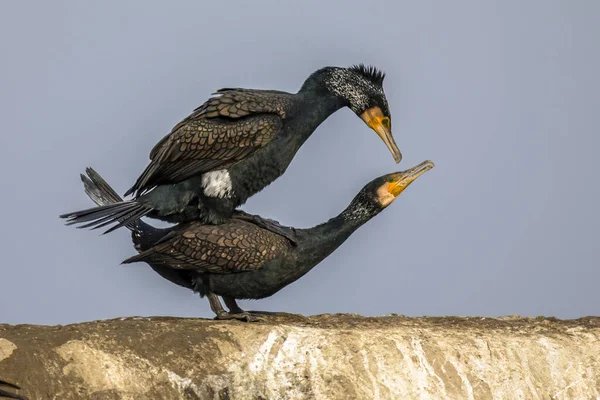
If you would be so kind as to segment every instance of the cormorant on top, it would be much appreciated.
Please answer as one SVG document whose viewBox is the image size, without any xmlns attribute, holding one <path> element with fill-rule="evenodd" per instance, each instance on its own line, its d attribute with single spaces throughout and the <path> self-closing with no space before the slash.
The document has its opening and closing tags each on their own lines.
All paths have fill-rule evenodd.
<svg viewBox="0 0 600 400">
<path fill-rule="evenodd" d="M 219 225 L 205 225 L 195 221 L 159 230 L 141 221 L 128 224 L 135 246 L 140 253 L 122 262 L 124 263 L 144 261 L 164 277 L 182 286 L 198 291 L 202 296 L 206 295 L 217 319 L 238 319 L 251 320 L 256 319 L 237 305 L 236 299 L 258 299 L 270 296 L 304 275 L 340 246 L 353 232 L 388 206 L 418 177 L 435 165 L 430 161 L 426 161 L 408 170 L 384 175 L 373 180 L 364 187 L 341 214 L 320 225 L 307 229 L 295 229 L 296 244 L 292 245 L 285 237 L 235 217 Z M 119 197 L 94 170 L 87 169 L 88 177 L 81 176 L 88 194 L 98 205 L 119 201 Z M 217 296 L 222 296 L 230 312 L 225 311 Z M 283 230 L 290 230 L 294 228 L 279 227 Z"/>
<path fill-rule="evenodd" d="M 151 162 L 126 194 L 134 194 L 135 199 L 65 214 L 60 218 L 68 218 L 68 224 L 88 223 L 80 227 L 101 227 L 117 222 L 106 233 L 146 216 L 176 223 L 198 220 L 204 223 L 219 224 L 231 217 L 234 209 L 282 175 L 303 143 L 324 120 L 340 108 L 347 106 L 378 134 L 392 153 L 397 163 L 401 160 L 401 154 L 392 136 L 390 112 L 383 88 L 384 73 L 375 68 L 360 65 L 347 68 L 325 67 L 310 75 L 296 94 L 272 90 L 222 89 L 180 123 L 152 149 L 150 156 Z M 267 223 L 264 227 L 280 233 L 278 228 Z"/>
</svg>

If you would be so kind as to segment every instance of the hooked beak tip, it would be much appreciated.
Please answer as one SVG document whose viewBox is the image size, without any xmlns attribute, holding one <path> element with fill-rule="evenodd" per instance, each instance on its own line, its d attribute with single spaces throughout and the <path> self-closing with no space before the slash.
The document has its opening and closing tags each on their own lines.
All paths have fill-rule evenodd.
<svg viewBox="0 0 600 400">
<path fill-rule="evenodd" d="M 394 197 L 398 197 L 411 183 L 426 172 L 434 167 L 434 162 L 427 160 L 414 167 L 402 172 L 395 173 L 395 182 L 391 184 L 390 191 L 394 196 Z"/>
<path fill-rule="evenodd" d="M 360 117 L 370 128 L 374 130 L 392 154 L 396 163 L 399 163 L 402 159 L 402 155 L 396 144 L 392 134 L 390 121 L 389 117 L 384 116 L 380 108 L 378 107 L 373 107 L 363 112 Z"/>
<path fill-rule="evenodd" d="M 415 179 L 429 170 L 435 167 L 434 163 L 431 160 L 427 160 L 408 170 L 406 171 L 408 172 L 407 177 L 412 180 L 411 181 Z"/>
<path fill-rule="evenodd" d="M 378 126 L 374 129 L 378 135 L 382 140 L 385 144 L 388 149 L 391 153 L 396 163 L 399 163 L 402 159 L 402 154 L 397 145 L 392 134 L 391 130 L 386 128 L 382 126 Z"/>
</svg>

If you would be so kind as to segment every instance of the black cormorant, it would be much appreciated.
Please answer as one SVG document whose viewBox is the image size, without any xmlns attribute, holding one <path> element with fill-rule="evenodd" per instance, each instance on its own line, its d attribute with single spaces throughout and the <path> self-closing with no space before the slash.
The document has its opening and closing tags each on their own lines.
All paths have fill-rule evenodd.
<svg viewBox="0 0 600 400">
<path fill-rule="evenodd" d="M 219 319 L 255 319 L 252 315 L 243 311 L 236 303 L 236 299 L 258 299 L 270 296 L 304 275 L 341 245 L 354 231 L 372 218 L 394 201 L 407 186 L 434 165 L 431 161 L 426 161 L 408 170 L 384 175 L 373 180 L 364 187 L 342 213 L 326 222 L 310 229 L 295 229 L 295 246 L 285 237 L 235 217 L 220 225 L 205 225 L 196 221 L 158 230 L 141 221 L 128 224 L 135 245 L 140 254 L 123 261 L 129 263 L 144 261 L 164 277 L 180 285 L 194 290 L 208 297 L 211 308 Z M 88 177 L 82 176 L 88 195 L 98 204 L 108 204 L 119 200 L 119 196 L 93 170 L 87 169 Z M 222 296 L 230 312 L 225 311 L 217 296 Z"/>
<path fill-rule="evenodd" d="M 10 392 L 0 388 L 0 398 L 8 398 L 20 400 L 28 400 L 28 398 L 22 395 Z M 4 380 L 0 379 L 0 385 L 7 386 L 17 390 L 21 389 L 19 386 L 13 383 L 8 382 Z"/>
<path fill-rule="evenodd" d="M 175 223 L 199 220 L 204 223 L 219 224 L 231 217 L 234 209 L 282 175 L 301 146 L 317 127 L 335 111 L 347 106 L 378 134 L 392 153 L 396 162 L 400 162 L 401 154 L 392 136 L 390 112 L 383 88 L 384 73 L 375 68 L 359 65 L 347 68 L 325 67 L 311 74 L 297 94 L 271 90 L 222 89 L 180 123 L 154 147 L 150 154 L 151 162 L 126 194 L 135 194 L 135 199 L 60 215 L 68 220 L 67 224 L 88 223 L 80 227 L 101 227 L 117 222 L 106 233 L 146 216 Z M 266 223 L 266 227 L 277 232 L 278 228 Z"/>
</svg>

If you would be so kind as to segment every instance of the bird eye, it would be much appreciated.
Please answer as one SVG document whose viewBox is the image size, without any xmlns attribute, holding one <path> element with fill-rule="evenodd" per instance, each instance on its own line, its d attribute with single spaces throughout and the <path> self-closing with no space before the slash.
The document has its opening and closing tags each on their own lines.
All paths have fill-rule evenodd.
<svg viewBox="0 0 600 400">
<path fill-rule="evenodd" d="M 384 126 L 388 128 L 390 127 L 390 119 L 389 117 L 385 117 L 381 119 L 383 120 L 381 121 Z"/>
<path fill-rule="evenodd" d="M 394 182 L 394 178 L 393 177 L 389 177 L 387 180 L 387 182 L 391 183 Z"/>
</svg>

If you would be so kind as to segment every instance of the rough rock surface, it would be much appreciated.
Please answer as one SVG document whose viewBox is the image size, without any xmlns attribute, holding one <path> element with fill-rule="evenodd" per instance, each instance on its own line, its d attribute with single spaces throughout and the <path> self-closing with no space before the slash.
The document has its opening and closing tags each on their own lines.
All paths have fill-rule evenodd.
<svg viewBox="0 0 600 400">
<path fill-rule="evenodd" d="M 397 316 L 369 318 L 352 315 L 322 315 L 310 317 L 281 314 L 257 323 L 170 318 L 126 318 L 62 326 L 0 325 L 0 378 L 20 384 L 22 393 L 33 399 L 245 399 L 600 399 L 600 317 L 565 321 L 541 318 L 412 318 Z"/>
</svg>

